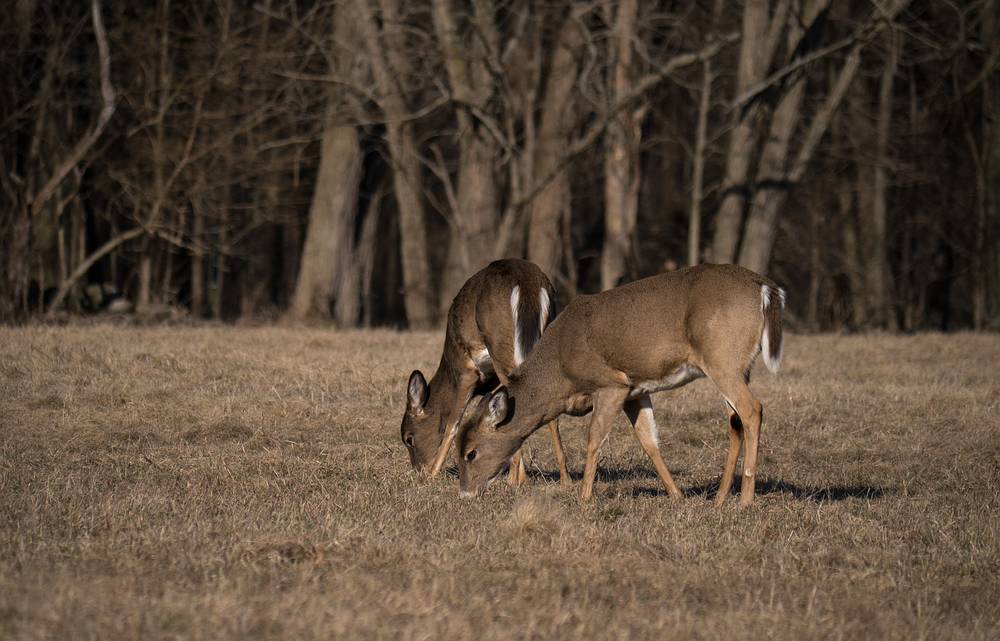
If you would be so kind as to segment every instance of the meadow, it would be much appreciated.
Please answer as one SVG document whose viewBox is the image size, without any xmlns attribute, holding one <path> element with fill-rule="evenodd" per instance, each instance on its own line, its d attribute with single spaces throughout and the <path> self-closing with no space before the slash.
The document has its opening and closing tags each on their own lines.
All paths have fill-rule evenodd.
<svg viewBox="0 0 1000 641">
<path fill-rule="evenodd" d="M 559 486 L 546 430 L 528 441 L 529 485 L 516 489 L 498 481 L 481 500 L 459 500 L 454 471 L 434 481 L 413 473 L 398 435 L 406 378 L 415 366 L 429 374 L 438 356 L 442 334 L 265 327 L 143 327 L 98 325 L 0 327 L 0 638 L 7 639 L 662 639 L 998 639 L 1000 634 L 1000 340 L 996 335 L 789 335 L 781 373 L 772 376 L 758 362 L 751 385 L 765 406 L 757 500 L 750 508 L 712 506 L 728 443 L 722 399 L 708 380 L 653 397 L 663 456 L 687 498 L 669 500 L 622 417 L 605 447 L 592 503 Z M 586 418 L 563 420 L 569 463 L 577 479 L 582 470 Z"/>
</svg>

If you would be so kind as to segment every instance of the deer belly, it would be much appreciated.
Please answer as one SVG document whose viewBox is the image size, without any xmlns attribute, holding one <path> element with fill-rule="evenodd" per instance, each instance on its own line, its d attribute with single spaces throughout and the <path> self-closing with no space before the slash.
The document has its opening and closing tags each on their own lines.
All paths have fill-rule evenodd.
<svg viewBox="0 0 1000 641">
<path fill-rule="evenodd" d="M 663 378 L 644 381 L 634 384 L 628 398 L 635 398 L 646 394 L 678 388 L 694 380 L 701 378 L 705 376 L 704 372 L 700 368 L 687 364 L 683 364 Z"/>
</svg>

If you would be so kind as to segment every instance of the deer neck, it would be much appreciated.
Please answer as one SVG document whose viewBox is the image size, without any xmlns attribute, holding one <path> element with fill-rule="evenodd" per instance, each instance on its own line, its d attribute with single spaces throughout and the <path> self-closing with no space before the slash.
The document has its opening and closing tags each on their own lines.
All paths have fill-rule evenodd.
<svg viewBox="0 0 1000 641">
<path fill-rule="evenodd" d="M 454 413 L 456 404 L 466 399 L 458 399 L 462 389 L 461 378 L 462 373 L 461 368 L 454 355 L 445 350 L 436 371 L 428 382 L 430 393 L 428 400 L 428 410 L 447 415 Z"/>
<path fill-rule="evenodd" d="M 571 395 L 571 387 L 559 370 L 557 360 L 549 359 L 530 359 L 518 370 L 518 374 L 509 382 L 508 389 L 514 401 L 514 419 L 511 425 L 511 433 L 523 441 L 539 428 L 564 413 L 567 400 Z"/>
</svg>

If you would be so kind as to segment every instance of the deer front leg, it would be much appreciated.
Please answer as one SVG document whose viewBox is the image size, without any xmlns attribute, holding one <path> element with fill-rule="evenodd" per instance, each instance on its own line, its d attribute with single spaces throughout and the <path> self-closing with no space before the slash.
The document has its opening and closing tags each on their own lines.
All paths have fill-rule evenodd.
<svg viewBox="0 0 1000 641">
<path fill-rule="evenodd" d="M 559 469 L 561 486 L 568 488 L 572 486 L 572 481 L 567 466 L 566 459 L 560 436 L 558 418 L 548 424 L 553 444 L 553 449 Z"/>
<path fill-rule="evenodd" d="M 511 486 L 520 486 L 525 484 L 527 479 L 526 471 L 524 466 L 522 452 L 520 447 L 510 459 L 510 468 L 508 474 L 508 481 Z"/>
<path fill-rule="evenodd" d="M 443 468 L 452 444 L 456 437 L 460 426 L 459 423 L 474 390 L 477 379 L 475 374 L 465 374 L 461 379 L 457 393 L 457 397 L 461 400 L 461 404 L 454 409 L 452 415 L 448 417 L 441 443 L 436 453 L 430 472 L 430 477 L 435 478 Z"/>
<path fill-rule="evenodd" d="M 443 467 L 452 444 L 457 434 L 458 426 L 457 422 L 447 427 L 441 443 L 436 453 L 430 472 L 430 477 L 433 478 L 437 476 Z"/>
<path fill-rule="evenodd" d="M 582 500 L 589 501 L 592 497 L 597 467 L 599 449 L 607 439 L 614 420 L 628 395 L 628 389 L 612 388 L 598 391 L 593 396 L 594 404 L 589 431 L 584 475 L 580 495 Z"/>
<path fill-rule="evenodd" d="M 626 414 L 633 426 L 635 434 L 641 446 L 654 466 L 663 486 L 673 499 L 681 499 L 683 495 L 674 482 L 670 473 L 660 453 L 658 445 L 657 428 L 649 395 L 647 394 L 626 402 L 624 408 Z"/>
</svg>

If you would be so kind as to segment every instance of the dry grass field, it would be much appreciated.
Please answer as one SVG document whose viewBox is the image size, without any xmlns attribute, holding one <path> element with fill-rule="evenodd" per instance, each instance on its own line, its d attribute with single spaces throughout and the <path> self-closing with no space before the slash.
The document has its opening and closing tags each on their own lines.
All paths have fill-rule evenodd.
<svg viewBox="0 0 1000 641">
<path fill-rule="evenodd" d="M 531 484 L 518 490 L 497 482 L 480 501 L 460 501 L 455 476 L 429 481 L 411 472 L 397 433 L 407 374 L 435 364 L 441 335 L 270 328 L 174 327 L 142 328 L 99 326 L 0 328 L 0 638 L 7 639 L 803 639 L 998 639 L 1000 634 L 1000 341 L 996 335 L 846 336 L 788 337 L 783 371 L 774 377 L 758 366 L 752 385 L 766 407 L 758 497 L 754 507 L 714 509 L 709 499 L 718 483 L 727 444 L 722 401 L 707 380 L 654 398 L 665 458 L 688 497 L 671 503 L 622 418 L 604 451 L 594 501 L 586 505 L 560 487 L 544 430 L 529 440 Z M 572 419 L 564 429 L 572 470 L 581 472 L 585 419 Z"/>
</svg>

